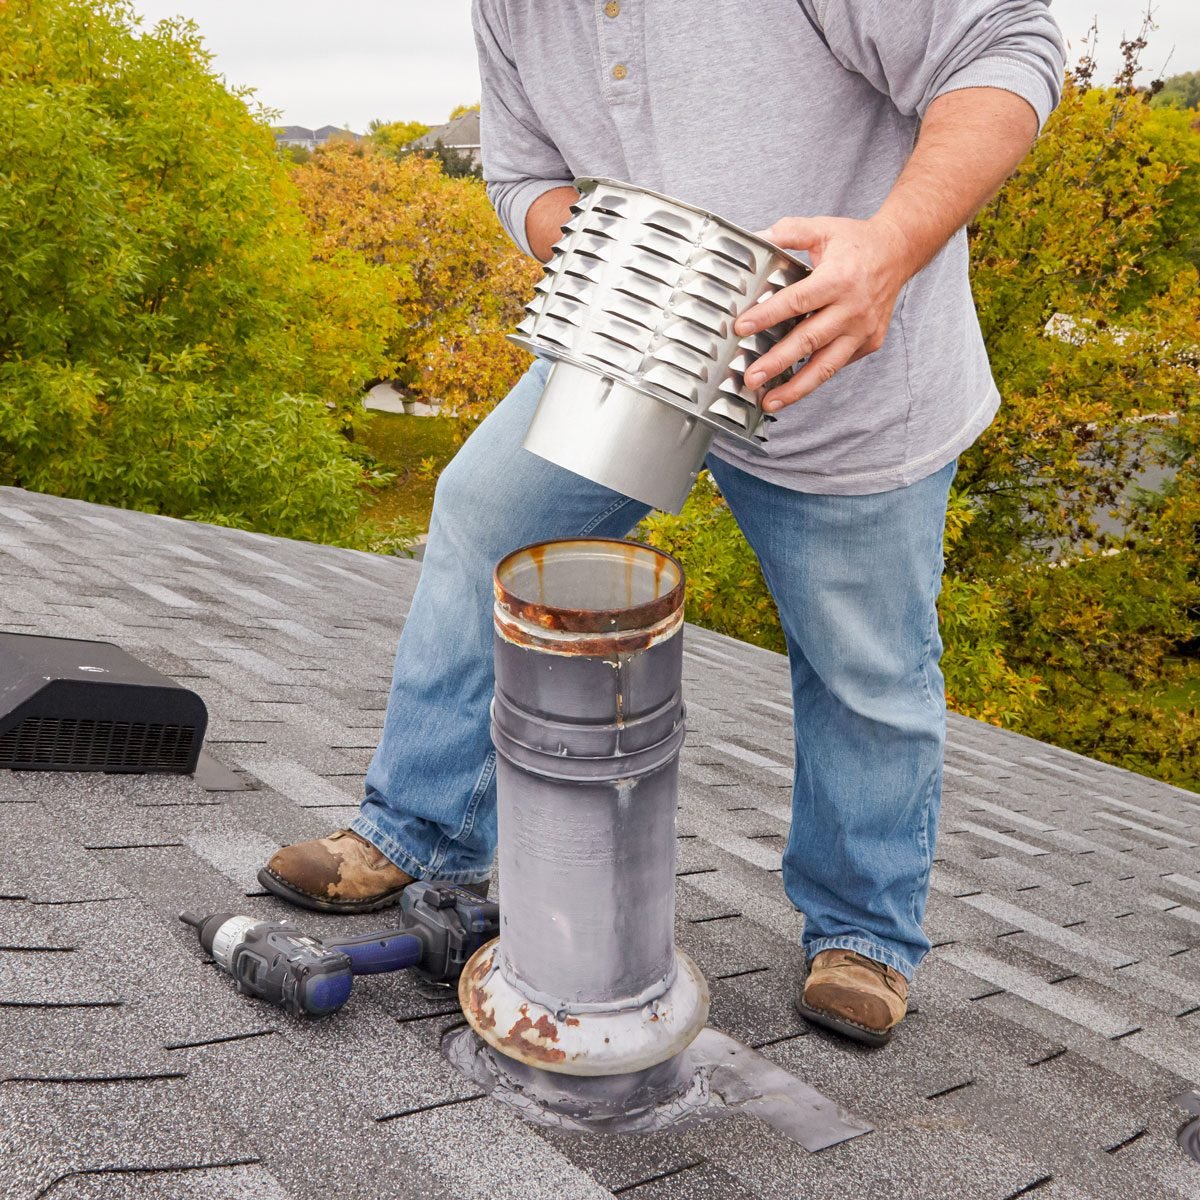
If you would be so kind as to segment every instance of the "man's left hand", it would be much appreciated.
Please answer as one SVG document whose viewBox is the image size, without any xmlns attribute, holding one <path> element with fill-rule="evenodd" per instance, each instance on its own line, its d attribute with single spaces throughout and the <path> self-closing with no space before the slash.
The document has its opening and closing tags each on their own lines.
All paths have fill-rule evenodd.
<svg viewBox="0 0 1200 1200">
<path fill-rule="evenodd" d="M 735 331 L 742 336 L 765 329 L 793 317 L 811 314 L 745 371 L 745 384 L 755 389 L 803 359 L 809 360 L 786 382 L 763 397 L 763 410 L 776 411 L 808 395 L 847 365 L 881 348 L 899 292 L 916 268 L 907 240 L 896 223 L 879 216 L 867 220 L 827 217 L 781 219 L 761 235 L 784 249 L 807 250 L 814 269 L 810 275 L 743 313 L 735 323 Z"/>
</svg>

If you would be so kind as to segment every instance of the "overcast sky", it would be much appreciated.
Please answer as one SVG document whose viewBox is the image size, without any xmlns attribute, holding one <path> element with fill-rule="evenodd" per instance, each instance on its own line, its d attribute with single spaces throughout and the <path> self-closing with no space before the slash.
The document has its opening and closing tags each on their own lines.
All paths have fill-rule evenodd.
<svg viewBox="0 0 1200 1200">
<path fill-rule="evenodd" d="M 441 123 L 456 104 L 477 101 L 479 89 L 467 0 L 343 0 L 335 5 L 326 0 L 134 0 L 134 7 L 150 22 L 178 14 L 195 20 L 215 58 L 217 67 L 231 84 L 253 86 L 261 103 L 282 112 L 281 123 L 310 126 L 333 124 L 363 132 L 372 118 Z M 1159 0 L 1154 9 L 1158 25 L 1145 56 L 1146 77 L 1200 68 L 1200 4 L 1195 0 Z M 1054 0 L 1051 8 L 1070 41 L 1073 59 L 1093 16 L 1099 20 L 1101 39 L 1100 67 L 1106 77 L 1115 69 L 1120 36 L 1137 28 L 1138 0 Z"/>
</svg>

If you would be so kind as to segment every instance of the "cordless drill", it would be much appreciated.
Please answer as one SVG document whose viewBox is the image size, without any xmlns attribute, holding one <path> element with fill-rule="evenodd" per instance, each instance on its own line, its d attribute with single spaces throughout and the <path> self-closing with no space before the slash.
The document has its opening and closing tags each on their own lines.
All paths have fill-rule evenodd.
<svg viewBox="0 0 1200 1200">
<path fill-rule="evenodd" d="M 275 1004 L 294 1016 L 316 1018 L 336 1012 L 348 1001 L 354 976 L 413 969 L 428 981 L 445 984 L 455 980 L 474 951 L 499 932 L 499 906 L 457 886 L 420 881 L 408 885 L 401 897 L 399 927 L 331 941 L 320 941 L 286 922 L 263 921 L 245 915 L 181 913 L 180 920 L 196 929 L 202 945 L 221 969 L 232 975 L 240 991 Z"/>
</svg>

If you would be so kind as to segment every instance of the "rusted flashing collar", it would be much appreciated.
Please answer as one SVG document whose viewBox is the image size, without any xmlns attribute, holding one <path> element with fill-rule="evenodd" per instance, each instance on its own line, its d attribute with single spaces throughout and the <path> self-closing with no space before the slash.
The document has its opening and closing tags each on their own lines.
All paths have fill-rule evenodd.
<svg viewBox="0 0 1200 1200">
<path fill-rule="evenodd" d="M 511 640 L 521 643 L 521 632 L 529 628 L 544 638 L 560 634 L 598 634 L 610 637 L 622 632 L 639 633 L 662 622 L 677 611 L 681 612 L 684 598 L 684 574 L 682 566 L 674 557 L 654 547 L 618 539 L 582 537 L 538 542 L 516 549 L 499 561 L 493 575 L 497 620 L 511 625 L 516 634 Z M 632 559 L 652 557 L 656 574 L 675 578 L 675 583 L 661 595 L 639 604 L 615 608 L 595 609 L 561 607 L 522 598 L 510 590 L 503 581 L 508 566 L 516 559 L 525 557 L 540 565 L 548 550 L 559 552 L 573 546 L 608 546 Z M 598 653 L 593 650 L 579 650 L 574 653 Z"/>
<path fill-rule="evenodd" d="M 505 606 L 498 598 L 494 610 L 494 624 L 498 635 L 511 644 L 553 654 L 614 659 L 621 656 L 646 650 L 676 634 L 684 623 L 683 608 L 678 607 L 652 626 L 620 630 L 606 633 L 569 631 L 532 623 Z"/>
<path fill-rule="evenodd" d="M 619 1008 L 591 1011 L 546 1008 L 508 981 L 498 966 L 499 941 L 481 947 L 466 965 L 459 980 L 458 997 L 467 1020 L 479 1036 L 501 1054 L 532 1067 L 575 1076 L 617 1075 L 646 1069 L 677 1055 L 696 1037 L 708 1017 L 709 993 L 703 976 L 687 956 L 676 950 L 677 970 L 669 988 L 639 1009 Z"/>
</svg>

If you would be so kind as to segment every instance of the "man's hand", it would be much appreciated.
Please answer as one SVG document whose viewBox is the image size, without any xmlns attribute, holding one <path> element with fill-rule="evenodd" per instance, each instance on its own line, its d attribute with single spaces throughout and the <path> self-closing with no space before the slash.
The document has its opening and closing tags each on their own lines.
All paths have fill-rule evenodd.
<svg viewBox="0 0 1200 1200">
<path fill-rule="evenodd" d="M 754 389 L 806 357 L 808 361 L 789 381 L 767 393 L 762 402 L 765 411 L 775 411 L 809 394 L 846 365 L 879 349 L 883 344 L 898 293 L 918 266 L 902 232 L 882 215 L 868 220 L 827 217 L 782 219 L 762 235 L 781 248 L 808 251 L 814 269 L 808 277 L 747 310 L 734 325 L 739 336 L 755 332 L 796 316 L 812 313 L 744 372 L 746 385 Z"/>
<path fill-rule="evenodd" d="M 764 234 L 783 248 L 808 250 L 814 268 L 811 275 L 744 313 L 734 325 L 739 336 L 764 329 L 788 317 L 811 314 L 769 352 L 746 369 L 745 381 L 753 389 L 808 355 L 810 360 L 786 383 L 763 397 L 764 410 L 775 411 L 808 395 L 843 367 L 881 348 L 896 300 L 905 282 L 932 259 L 956 231 L 966 224 L 996 191 L 1027 152 L 1037 129 L 1037 116 L 1028 101 L 1003 89 L 983 87 L 952 91 L 938 97 L 927 109 L 913 154 L 878 212 L 869 221 L 827 217 L 782 219 Z"/>
</svg>

